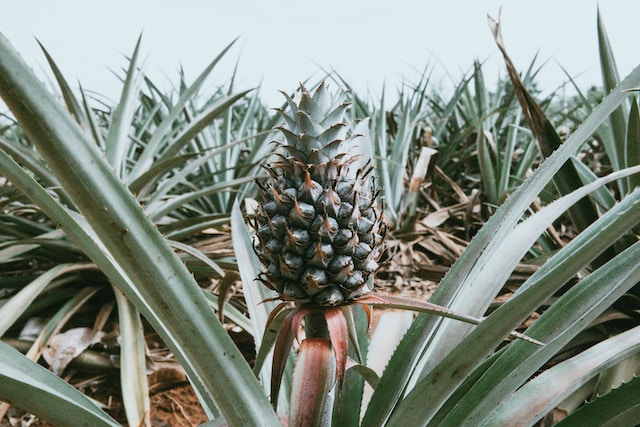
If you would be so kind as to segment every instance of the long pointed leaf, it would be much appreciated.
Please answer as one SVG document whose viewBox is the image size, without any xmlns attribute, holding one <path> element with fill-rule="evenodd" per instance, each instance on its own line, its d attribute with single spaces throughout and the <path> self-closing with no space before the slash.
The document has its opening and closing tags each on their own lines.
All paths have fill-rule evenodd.
<svg viewBox="0 0 640 427">
<path fill-rule="evenodd" d="M 608 307 L 640 280 L 640 267 L 633 261 L 640 253 L 640 244 L 636 243 L 625 251 L 590 275 L 577 286 L 572 288 L 549 308 L 525 333 L 546 343 L 544 347 L 533 348 L 529 343 L 513 342 L 474 385 L 465 397 L 463 404 L 459 404 L 446 418 L 450 425 L 460 425 L 465 422 L 477 425 L 492 413 L 496 406 L 519 387 L 548 360 Z M 482 395 L 482 399 L 473 399 L 478 395 Z"/>
<path fill-rule="evenodd" d="M 127 70 L 121 96 L 113 115 L 105 143 L 105 153 L 107 160 L 115 169 L 118 176 L 123 177 L 125 173 L 127 149 L 129 148 L 129 132 L 135 111 L 136 101 L 139 88 L 141 81 L 138 68 L 138 58 L 141 46 L 142 35 L 140 35 L 137 42 Z"/>
<path fill-rule="evenodd" d="M 640 191 L 624 200 L 590 228 L 578 236 L 552 258 L 523 284 L 514 297 L 484 320 L 482 324 L 472 332 L 446 360 L 446 364 L 452 372 L 457 370 L 465 371 L 464 366 L 479 366 L 483 358 L 496 348 L 503 339 L 551 296 L 595 257 L 604 248 L 598 243 L 615 241 L 635 223 L 640 222 Z M 449 409 L 459 402 L 449 400 Z"/>
<path fill-rule="evenodd" d="M 621 104 L 610 116 L 610 121 L 613 138 L 611 141 L 612 145 L 604 144 L 614 170 L 623 168 L 628 165 L 625 162 L 625 151 L 627 122 L 628 110 L 626 104 Z M 598 42 L 600 57 L 600 62 L 605 93 L 612 91 L 619 83 L 620 79 L 612 49 L 604 24 L 601 12 L 598 7 L 597 20 Z"/>
<path fill-rule="evenodd" d="M 484 265 L 480 255 L 494 243 L 506 239 L 510 231 L 536 196 L 547 184 L 560 167 L 577 149 L 608 117 L 627 97 L 625 91 L 640 85 L 640 67 L 636 67 L 615 90 L 611 92 L 559 149 L 553 154 L 529 177 L 485 224 L 437 288 L 429 301 L 441 305 L 449 305 L 458 294 L 463 283 Z M 429 338 L 440 323 L 444 323 L 439 319 L 422 314 L 414 322 L 390 362 L 392 375 L 383 375 L 362 421 L 369 426 L 378 426 L 383 424 L 395 406 L 412 373 L 416 362 L 423 353 Z"/>
<path fill-rule="evenodd" d="M 637 99 L 634 99 L 629 113 L 628 126 L 626 135 L 625 154 L 626 164 L 629 166 L 634 166 L 640 164 L 640 113 Z M 631 190 L 640 185 L 640 176 L 632 176 L 628 178 L 628 188 Z"/>
<path fill-rule="evenodd" d="M 0 400 L 12 403 L 60 427 L 74 427 L 80 425 L 115 427 L 120 425 L 94 404 L 85 396 L 58 377 L 41 366 L 27 359 L 20 353 L 4 343 L 0 342 Z"/>
<path fill-rule="evenodd" d="M 128 423 L 133 426 L 145 426 L 150 425 L 150 401 L 146 362 L 146 351 L 143 328 L 138 311 L 126 298 L 119 289 L 114 288 L 118 310 L 118 321 L 120 329 L 121 361 L 120 377 L 123 400 Z"/>
<path fill-rule="evenodd" d="M 484 423 L 485 426 L 508 425 L 515 425 L 525 419 L 530 423 L 535 422 L 558 405 L 572 393 L 604 370 L 632 355 L 636 354 L 640 349 L 640 327 L 636 327 L 601 342 L 573 357 L 547 370 L 526 384 L 499 406 Z M 597 425 L 590 421 L 589 425 Z"/>
<path fill-rule="evenodd" d="M 496 257 L 500 260 L 492 263 L 495 272 L 506 271 L 510 272 L 529 246 L 534 242 L 542 231 L 573 203 L 595 188 L 612 179 L 602 179 L 556 201 L 517 226 L 511 235 L 511 240 L 505 241 L 502 247 L 496 251 Z M 434 366 L 419 383 L 423 385 L 420 390 L 425 391 L 425 384 L 429 384 L 428 393 L 421 394 L 418 390 L 411 393 L 414 397 L 400 404 L 398 410 L 406 411 L 415 397 L 420 395 L 419 399 L 430 399 L 429 409 L 422 411 L 423 417 L 431 417 L 437 410 L 454 391 L 455 387 L 462 382 L 475 364 L 463 360 L 470 349 L 466 346 L 459 345 L 453 348 L 451 353 L 452 359 Z M 481 342 L 473 353 L 481 358 L 488 354 L 499 342 L 502 337 L 498 334 L 494 334 L 495 340 L 491 339 L 492 334 L 485 336 L 488 340 L 486 348 Z M 486 280 L 482 278 L 483 272 L 475 279 L 480 281 L 474 284 L 481 289 L 485 289 L 487 285 L 478 285 Z M 446 377 L 450 381 L 431 383 L 431 378 L 442 378 Z M 609 178 L 617 178 L 624 177 L 624 173 L 615 173 Z M 502 283 L 502 279 L 496 274 L 496 280 Z M 477 333 L 473 337 L 480 335 L 479 339 L 483 341 L 483 336 Z M 508 260 L 509 256 L 513 256 L 513 260 Z M 505 260 L 507 264 L 500 264 Z M 636 173 L 640 168 L 636 168 Z"/>
<path fill-rule="evenodd" d="M 542 154 L 547 157 L 560 146 L 562 142 L 552 123 L 539 105 L 523 84 L 518 73 L 507 52 L 502 37 L 500 23 L 490 19 L 490 26 L 496 42 L 503 56 L 512 85 L 530 128 L 540 147 Z M 590 199 L 584 198 L 568 211 L 569 215 L 579 231 L 586 229 L 598 216 L 594 206 Z M 581 187 L 581 181 L 572 163 L 568 162 L 562 165 L 553 181 L 562 196 Z"/>
<path fill-rule="evenodd" d="M 95 266 L 90 264 L 61 264 L 56 266 L 39 276 L 15 295 L 11 299 L 8 303 L 0 307 L 0 336 L 2 336 L 7 330 L 28 307 L 31 302 L 55 279 L 65 274 L 75 271 L 91 269 L 95 269 Z"/>
<path fill-rule="evenodd" d="M 0 94 L 32 141 L 36 145 L 60 181 L 92 226 L 95 232 L 135 285 L 135 293 L 128 289 L 122 289 L 154 325 L 184 363 L 192 380 L 205 388 L 200 394 L 212 395 L 223 414 L 231 423 L 241 423 L 278 425 L 277 420 L 249 367 L 204 299 L 197 284 L 189 272 L 170 248 L 96 148 L 54 99 L 48 94 L 4 38 L 0 36 Z M 167 322 L 162 324 L 156 322 L 160 313 Z M 199 345 L 194 347 L 191 343 L 196 336 Z M 141 305 L 140 296 L 147 303 Z"/>
<path fill-rule="evenodd" d="M 557 427 L 581 427 L 590 424 L 606 427 L 633 427 L 637 425 L 637 420 L 640 419 L 640 387 L 640 377 L 636 377 L 610 392 L 591 401 L 558 423 Z"/>
<path fill-rule="evenodd" d="M 89 131 L 89 125 L 88 120 L 84 113 L 84 112 L 70 87 L 59 68 L 42 43 L 38 42 L 54 75 L 59 86 L 66 105 L 70 112 L 75 118 L 78 123 L 87 131 Z"/>
<path fill-rule="evenodd" d="M 213 69 L 235 42 L 234 40 L 210 63 L 196 79 L 194 83 L 184 92 L 168 114 L 154 131 L 153 135 L 131 171 L 128 178 L 132 181 L 146 171 L 152 163 L 155 156 L 159 154 L 163 145 L 163 140 L 173 125 L 174 121 L 182 111 L 184 107 L 192 98 L 197 92 Z"/>
</svg>

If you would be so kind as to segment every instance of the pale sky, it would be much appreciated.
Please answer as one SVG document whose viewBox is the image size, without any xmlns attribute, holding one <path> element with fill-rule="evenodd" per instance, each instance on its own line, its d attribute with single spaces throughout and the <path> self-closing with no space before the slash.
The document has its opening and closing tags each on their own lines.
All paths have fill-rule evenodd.
<svg viewBox="0 0 640 427">
<path fill-rule="evenodd" d="M 224 83 L 239 59 L 237 90 L 261 85 L 260 94 L 270 106 L 277 106 L 282 99 L 277 90 L 291 91 L 303 80 L 313 76 L 312 82 L 322 77 L 322 68 L 335 70 L 362 96 L 379 97 L 384 83 L 388 95 L 394 93 L 404 79 L 415 83 L 426 66 L 433 68 L 433 80 L 445 83 L 460 80 L 476 59 L 487 60 L 484 77 L 490 85 L 505 71 L 487 25 L 487 14 L 497 18 L 500 6 L 504 40 L 517 67 L 525 69 L 537 53 L 540 65 L 547 60 L 539 79 L 541 88 L 551 91 L 566 80 L 559 63 L 584 87 L 600 83 L 596 30 L 596 0 L 458 0 L 328 1 L 276 0 L 267 1 L 163 0 L 113 0 L 106 2 L 83 0 L 16 0 L 4 2 L 0 14 L 0 32 L 10 40 L 26 61 L 42 76 L 47 64 L 34 38 L 43 43 L 70 82 L 80 81 L 84 87 L 116 100 L 121 86 L 110 70 L 118 70 L 127 64 L 123 56 L 131 54 L 138 36 L 142 32 L 146 71 L 161 87 L 177 81 L 177 70 L 181 64 L 191 81 L 230 41 L 239 36 L 239 41 L 209 81 L 210 86 Z M 601 0 L 599 4 L 622 77 L 640 63 L 637 23 L 640 13 L 640 2 L 633 0 Z"/>
</svg>

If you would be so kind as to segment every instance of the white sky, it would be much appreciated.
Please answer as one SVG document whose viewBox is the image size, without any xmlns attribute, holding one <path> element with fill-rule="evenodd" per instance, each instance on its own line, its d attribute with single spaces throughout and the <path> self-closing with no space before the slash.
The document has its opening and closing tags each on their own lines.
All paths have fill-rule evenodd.
<svg viewBox="0 0 640 427">
<path fill-rule="evenodd" d="M 237 59 L 239 63 L 237 89 L 250 88 L 262 83 L 261 96 L 270 106 L 277 106 L 282 99 L 277 90 L 293 91 L 299 82 L 313 75 L 316 81 L 323 75 L 320 68 L 335 69 L 362 96 L 369 94 L 378 99 L 384 82 L 388 95 L 395 93 L 403 78 L 414 83 L 427 65 L 435 67 L 435 80 L 445 84 L 452 79 L 457 82 L 475 59 L 488 60 L 484 75 L 489 85 L 504 70 L 487 25 L 487 13 L 496 18 L 501 5 L 503 34 L 507 47 L 518 69 L 525 69 L 539 52 L 539 65 L 548 60 L 538 79 L 542 88 L 551 91 L 566 80 L 559 63 L 583 86 L 600 83 L 596 30 L 596 0 L 439 0 L 336 1 L 274 0 L 269 1 L 161 0 L 113 0 L 100 2 L 87 0 L 15 0 L 4 2 L 0 11 L 0 32 L 10 40 L 26 61 L 42 76 L 46 63 L 34 37 L 43 43 L 70 82 L 80 81 L 84 87 L 116 100 L 121 85 L 111 72 L 127 64 L 122 57 L 131 53 L 141 31 L 147 72 L 159 85 L 177 82 L 177 69 L 182 65 L 190 82 L 235 36 L 241 38 L 209 82 L 214 85 L 228 79 Z M 600 6 L 622 77 L 640 63 L 637 23 L 640 12 L 640 0 L 600 0 Z"/>
</svg>

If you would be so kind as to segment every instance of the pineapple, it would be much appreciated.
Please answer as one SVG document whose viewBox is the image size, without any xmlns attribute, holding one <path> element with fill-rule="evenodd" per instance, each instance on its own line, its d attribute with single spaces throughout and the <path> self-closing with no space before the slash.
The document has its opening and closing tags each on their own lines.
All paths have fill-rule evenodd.
<svg viewBox="0 0 640 427">
<path fill-rule="evenodd" d="M 290 112 L 279 111 L 286 122 L 278 130 L 285 136 L 277 160 L 265 167 L 270 177 L 266 183 L 259 183 L 264 201 L 257 209 L 254 225 L 258 238 L 256 253 L 266 268 L 261 280 L 284 299 L 315 306 L 334 306 L 348 303 L 357 297 L 369 292 L 368 279 L 376 271 L 383 248 L 385 229 L 372 175 L 373 168 L 367 159 L 363 159 L 357 144 L 367 144 L 365 136 L 351 133 L 344 119 L 348 105 L 342 92 L 331 95 L 325 84 L 320 84 L 313 94 L 301 85 L 301 97 L 298 104 L 286 95 Z"/>
</svg>

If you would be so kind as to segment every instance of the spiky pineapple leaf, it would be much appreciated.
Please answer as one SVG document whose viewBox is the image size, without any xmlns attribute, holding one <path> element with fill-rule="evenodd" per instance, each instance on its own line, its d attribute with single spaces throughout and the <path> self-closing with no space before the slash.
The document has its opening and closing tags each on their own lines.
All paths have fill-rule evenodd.
<svg viewBox="0 0 640 427">
<path fill-rule="evenodd" d="M 572 288 L 550 307 L 525 333 L 530 336 L 546 343 L 544 347 L 533 348 L 529 343 L 515 342 L 510 345 L 465 395 L 451 412 L 441 416 L 453 425 L 466 422 L 478 425 L 498 407 L 500 403 L 523 384 L 548 360 L 614 302 L 640 280 L 640 268 L 629 261 L 640 254 L 640 244 L 636 243 L 583 280 L 580 285 Z"/>
<path fill-rule="evenodd" d="M 38 44 L 43 52 L 48 63 L 54 75 L 59 86 L 66 105 L 70 112 L 78 123 L 88 132 L 90 129 L 90 124 L 86 115 L 75 96 L 70 86 L 57 65 L 42 43 L 38 39 Z"/>
<path fill-rule="evenodd" d="M 138 198 L 141 192 L 145 192 L 150 190 L 154 183 L 161 179 L 164 175 L 188 161 L 198 157 L 198 154 L 192 153 L 187 154 L 177 155 L 161 161 L 157 161 L 145 172 L 135 180 L 129 184 L 130 191 Z"/>
<path fill-rule="evenodd" d="M 635 97 L 632 101 L 627 122 L 628 124 L 626 136 L 625 153 L 626 164 L 629 166 L 634 166 L 640 164 L 640 109 L 639 109 L 637 97 Z M 640 186 L 640 176 L 635 175 L 628 178 L 628 185 L 629 191 L 639 186 Z"/>
<path fill-rule="evenodd" d="M 587 425 L 596 425 L 610 427 L 633 427 L 637 425 L 637 421 L 640 417 L 640 377 L 634 377 L 634 378 L 608 393 L 592 400 L 556 424 L 559 427 L 579 427 Z"/>
<path fill-rule="evenodd" d="M 55 188 L 56 192 L 63 201 L 70 206 L 73 206 L 73 204 L 64 190 L 60 188 L 57 180 L 50 171 L 39 158 L 35 156 L 32 150 L 28 149 L 20 144 L 13 141 L 10 141 L 0 136 L 0 148 L 9 154 L 28 170 L 32 171 L 45 186 Z"/>
<path fill-rule="evenodd" d="M 446 358 L 446 363 L 455 368 L 463 364 L 480 365 L 484 354 L 497 346 L 501 338 L 523 321 L 580 270 L 603 249 L 599 241 L 615 241 L 640 221 L 633 208 L 640 198 L 640 192 L 637 192 L 625 199 L 583 233 L 579 235 L 547 262 L 522 285 L 514 297 L 484 320 L 482 324 L 464 340 L 469 343 L 465 355 L 462 350 Z M 439 411 L 444 415 L 455 406 L 465 404 L 458 401 L 464 394 L 450 398 L 446 405 L 448 409 Z M 469 353 L 469 348 L 473 348 L 473 353 Z M 462 386 L 457 389 L 457 394 Z"/>
<path fill-rule="evenodd" d="M 20 353 L 5 343 L 0 342 L 0 400 L 14 403 L 22 409 L 33 413 L 50 422 L 60 426 L 72 426 L 83 425 L 116 427 L 120 425 L 85 396 L 58 377 L 43 367 L 27 359 Z"/>
<path fill-rule="evenodd" d="M 202 86 L 214 68 L 229 50 L 237 39 L 233 41 L 218 54 L 200 74 L 196 79 L 183 93 L 157 127 L 148 143 L 130 172 L 128 178 L 132 181 L 144 173 L 154 161 L 155 157 L 162 152 L 167 144 L 165 138 L 168 134 L 178 116 L 182 113 L 185 105 L 189 102 Z"/>
<path fill-rule="evenodd" d="M 7 330 L 29 306 L 53 280 L 63 275 L 76 271 L 91 269 L 95 269 L 95 266 L 91 264 L 60 264 L 43 273 L 13 296 L 9 302 L 0 307 L 0 336 L 2 336 Z"/>
<path fill-rule="evenodd" d="M 184 182 L 188 182 L 189 175 L 197 173 L 199 168 L 201 168 L 214 159 L 218 157 L 222 157 L 229 153 L 233 148 L 245 142 L 248 138 L 242 138 L 235 141 L 227 143 L 218 148 L 212 149 L 207 152 L 200 155 L 192 161 L 186 164 L 176 172 L 169 169 L 165 169 L 165 173 L 173 172 L 169 177 L 165 179 L 156 187 L 148 186 L 149 194 L 145 207 L 146 211 L 150 213 L 154 219 L 158 220 L 162 217 L 154 212 L 160 207 L 164 207 L 167 199 L 172 198 L 168 195 L 172 189 Z M 231 186 L 232 182 L 222 180 L 217 187 L 224 191 L 225 184 Z M 172 157 L 166 158 L 162 156 L 166 160 L 160 160 L 160 164 L 165 164 L 165 167 L 170 166 Z M 163 209 L 161 214 L 166 215 L 170 213 L 170 210 Z M 138 180 L 136 179 L 133 184 L 137 186 Z M 190 198 L 190 201 L 196 200 L 198 198 Z M 142 174 L 141 178 L 146 175 Z M 181 205 L 186 205 L 186 202 Z"/>
<path fill-rule="evenodd" d="M 95 245 L 87 251 L 123 291 L 165 340 L 185 367 L 210 416 L 215 416 L 217 406 L 231 423 L 241 423 L 278 425 L 278 421 L 251 370 L 203 297 L 197 283 L 92 143 L 57 102 L 42 86 L 4 37 L 0 37 L 0 94 L 43 157 L 91 226 L 106 252 L 98 254 Z M 112 276 L 108 273 L 114 272 L 113 260 L 117 260 L 120 276 Z M 66 229 L 69 236 L 77 236 L 72 229 Z M 129 283 L 122 281 L 122 272 L 127 278 Z M 191 345 L 194 339 L 198 342 L 198 346 Z M 107 261 L 105 255 L 109 255 L 112 260 Z M 216 365 L 215 376 L 211 370 Z"/>
<path fill-rule="evenodd" d="M 223 269 L 216 263 L 212 260 L 205 254 L 201 251 L 194 247 L 177 241 L 169 240 L 168 242 L 170 246 L 177 250 L 181 251 L 189 255 L 203 263 L 220 277 L 224 277 L 225 273 Z"/>
<path fill-rule="evenodd" d="M 118 321 L 120 332 L 120 354 L 121 358 L 120 373 L 121 387 L 126 416 L 129 424 L 138 426 L 150 424 L 150 404 L 149 386 L 147 376 L 146 351 L 143 328 L 139 312 L 120 290 L 114 287 L 114 291 L 118 308 Z"/>
<path fill-rule="evenodd" d="M 533 98 L 529 91 L 525 88 L 515 67 L 508 54 L 502 38 L 500 22 L 489 19 L 491 29 L 496 42 L 503 56 L 511 82 L 526 119 L 543 155 L 547 157 L 561 145 L 562 141 L 551 122 L 540 106 Z M 588 198 L 584 198 L 569 209 L 568 213 L 578 230 L 581 231 L 585 229 L 599 217 L 592 201 Z M 580 178 L 572 162 L 567 162 L 562 165 L 553 181 L 561 195 L 565 195 L 581 186 Z M 599 263 L 605 262 L 604 258 Z M 617 113 L 614 112 L 610 117 Z"/>
<path fill-rule="evenodd" d="M 599 188 L 592 193 L 593 199 L 603 208 L 607 210 L 611 209 L 615 205 L 616 201 L 615 198 L 607 188 Z M 573 163 L 575 169 L 579 176 L 583 184 L 587 184 L 593 182 L 598 179 L 597 175 L 586 165 L 573 157 L 569 160 Z M 630 179 L 637 175 L 632 175 L 626 179 Z"/>
<path fill-rule="evenodd" d="M 508 234 L 537 195 L 549 182 L 561 166 L 608 117 L 627 97 L 626 91 L 640 85 L 640 68 L 635 68 L 621 84 L 602 101 L 558 150 L 543 163 L 512 195 L 485 224 L 440 284 L 429 302 L 450 307 L 466 313 L 484 312 L 485 306 L 479 307 L 474 299 L 466 295 L 465 282 L 483 268 L 490 268 L 490 264 L 485 264 L 483 252 L 491 253 L 495 251 L 494 246 L 508 238 Z M 442 321 L 431 316 L 421 315 L 414 322 L 390 362 L 389 367 L 393 375 L 383 375 L 362 422 L 367 425 L 376 426 L 382 425 L 394 408 L 416 365 L 428 342 L 437 349 L 442 342 L 453 347 L 463 338 L 447 329 L 460 326 Z M 440 323 L 447 325 L 437 343 L 431 340 L 435 330 L 441 329 Z M 470 307 L 451 307 L 450 304 L 455 300 L 467 303 Z M 436 358 L 436 363 L 441 359 Z"/>
<path fill-rule="evenodd" d="M 249 318 L 240 310 L 231 304 L 225 304 L 224 311 L 224 316 L 248 333 L 254 336 L 254 330 Z M 219 300 L 221 297 L 207 290 L 203 290 L 203 294 L 208 301 L 211 307 L 215 310 L 219 310 L 220 305 Z"/>
<path fill-rule="evenodd" d="M 139 57 L 142 39 L 142 33 L 138 39 L 126 73 L 123 87 L 119 101 L 114 111 L 105 141 L 105 154 L 107 160 L 115 170 L 119 177 L 124 178 L 127 166 L 126 160 L 127 152 L 130 147 L 129 140 L 129 135 L 132 119 L 136 111 L 137 101 L 137 97 L 141 82 L 141 73 L 139 69 Z"/>
<path fill-rule="evenodd" d="M 484 422 L 483 426 L 508 425 L 514 425 L 524 419 L 533 424 L 594 377 L 610 367 L 637 353 L 640 349 L 640 327 L 636 327 L 599 343 L 571 358 L 556 365 L 537 376 L 519 389 L 502 403 Z M 601 425 L 591 420 L 586 425 Z M 640 403 L 636 395 L 634 407 Z"/>
<path fill-rule="evenodd" d="M 614 170 L 623 168 L 627 166 L 625 155 L 626 136 L 628 109 L 626 104 L 622 103 L 611 115 L 609 119 L 613 138 L 609 141 L 608 139 L 603 140 L 608 155 Z M 603 81 L 603 88 L 605 93 L 609 93 L 619 84 L 620 80 L 619 74 L 613 52 L 605 27 L 603 18 L 600 10 L 598 7 L 597 16 L 597 27 L 598 43 L 600 58 L 600 63 Z"/>
<path fill-rule="evenodd" d="M 162 154 L 159 159 L 161 161 L 174 157 L 178 154 L 180 150 L 205 128 L 210 125 L 212 121 L 224 113 L 228 113 L 230 107 L 238 101 L 246 96 L 252 89 L 226 96 L 218 100 L 201 112 L 178 134 L 172 140 L 167 143 L 168 147 Z"/>
<path fill-rule="evenodd" d="M 251 176 L 247 176 L 245 177 L 239 178 L 215 184 L 189 192 L 178 195 L 156 206 L 150 213 L 152 220 L 158 220 L 178 208 L 208 195 L 216 194 L 222 192 L 227 192 L 231 189 L 249 183 L 254 182 L 255 178 Z"/>
<path fill-rule="evenodd" d="M 421 399 L 430 398 L 429 410 L 421 411 L 424 420 L 428 420 L 446 400 L 477 364 L 469 363 L 469 353 L 473 347 L 473 357 L 478 363 L 496 347 L 504 336 L 494 333 L 488 334 L 483 328 L 484 336 L 476 330 L 469 333 L 474 339 L 463 340 L 460 344 L 451 348 L 450 358 L 444 358 L 440 364 L 433 365 L 423 371 L 425 374 L 415 387 L 423 392 L 429 391 L 427 396 L 417 391 L 411 393 L 398 407 L 398 411 L 408 411 L 417 396 Z M 476 285 L 480 283 L 490 283 L 486 280 L 494 280 L 481 277 L 489 271 L 507 271 L 511 272 L 516 263 L 547 226 L 563 213 L 569 206 L 589 192 L 605 183 L 625 177 L 625 173 L 621 171 L 582 188 L 554 202 L 516 226 L 510 236 L 512 240 L 504 240 L 502 248 L 496 248 L 496 259 L 492 263 L 493 269 L 478 273 Z M 513 320 L 522 321 L 538 306 L 533 306 L 519 318 Z M 432 378 L 449 378 L 446 382 L 431 383 Z M 527 331 L 527 336 L 542 342 L 547 342 L 531 335 Z M 640 172 L 640 168 L 635 168 L 635 172 Z M 484 290 L 487 285 L 479 285 Z M 513 260 L 508 260 L 509 256 L 513 256 Z M 415 411 L 411 417 L 416 416 Z M 503 280 L 493 276 L 497 280 Z M 404 418 L 405 422 L 410 418 Z M 496 324 L 491 325 L 496 328 Z"/>
</svg>

